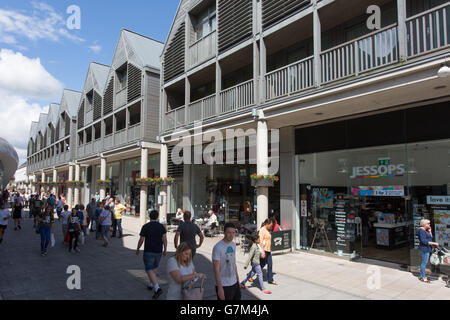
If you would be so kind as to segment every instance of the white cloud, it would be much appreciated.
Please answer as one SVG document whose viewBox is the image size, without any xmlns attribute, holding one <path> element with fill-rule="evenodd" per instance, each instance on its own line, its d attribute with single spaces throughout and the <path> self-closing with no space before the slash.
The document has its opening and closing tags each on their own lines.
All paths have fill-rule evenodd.
<svg viewBox="0 0 450 320">
<path fill-rule="evenodd" d="M 60 81 L 54 78 L 41 64 L 39 58 L 32 59 L 25 56 L 19 52 L 14 52 L 10 50 L 2 49 L 0 52 L 0 122 L 1 124 L 0 135 L 14 146 L 20 157 L 20 163 L 26 161 L 29 134 L 32 121 L 38 121 L 41 113 L 47 113 L 50 107 L 29 102 L 34 99 L 52 101 L 57 101 L 61 98 L 63 86 Z"/>
<path fill-rule="evenodd" d="M 29 15 L 11 10 L 0 9 L 0 42 L 11 44 L 15 44 L 18 42 L 16 37 L 24 37 L 30 40 L 37 41 L 35 40 L 46 39 L 52 41 L 58 41 L 62 38 L 66 38 L 75 42 L 83 42 L 85 40 L 68 31 L 66 27 L 66 21 L 63 15 L 56 12 L 54 8 L 44 3 L 32 2 L 33 9 L 31 15 Z"/>
<path fill-rule="evenodd" d="M 1 89 L 0 90 L 0 120 L 2 124 L 1 129 L 1 136 L 14 146 L 20 158 L 20 163 L 26 161 L 28 142 L 29 134 L 32 121 L 38 121 L 40 113 L 47 113 L 49 108 L 48 107 L 30 103 L 21 97 L 13 95 Z"/>
<path fill-rule="evenodd" d="M 99 54 L 102 49 L 102 47 L 101 46 L 96 44 L 96 45 L 89 46 L 89 50 L 90 48 L 94 53 Z"/>
<path fill-rule="evenodd" d="M 56 79 L 42 66 L 39 58 L 29 58 L 18 52 L 14 52 L 3 48 L 0 52 L 0 90 L 2 89 L 6 92 L 12 93 L 17 96 L 22 96 L 28 99 L 55 99 L 62 93 L 63 85 Z"/>
</svg>

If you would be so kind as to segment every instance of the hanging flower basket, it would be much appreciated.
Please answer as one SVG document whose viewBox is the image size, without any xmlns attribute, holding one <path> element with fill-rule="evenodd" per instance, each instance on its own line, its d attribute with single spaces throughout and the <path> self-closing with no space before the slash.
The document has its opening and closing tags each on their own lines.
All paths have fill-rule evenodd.
<svg viewBox="0 0 450 320">
<path fill-rule="evenodd" d="M 111 180 L 106 179 L 106 180 L 99 179 L 96 181 L 98 185 L 103 186 L 110 185 L 111 181 Z"/>
<path fill-rule="evenodd" d="M 136 178 L 136 183 L 139 185 L 159 185 L 166 186 L 171 185 L 174 181 L 175 179 L 172 177 L 160 178 L 162 177 L 157 177 L 153 178 Z"/>
<path fill-rule="evenodd" d="M 277 182 L 279 181 L 279 177 L 274 175 L 260 175 L 254 174 L 250 176 L 251 180 L 251 185 L 254 187 L 273 187 L 275 182 Z"/>
</svg>

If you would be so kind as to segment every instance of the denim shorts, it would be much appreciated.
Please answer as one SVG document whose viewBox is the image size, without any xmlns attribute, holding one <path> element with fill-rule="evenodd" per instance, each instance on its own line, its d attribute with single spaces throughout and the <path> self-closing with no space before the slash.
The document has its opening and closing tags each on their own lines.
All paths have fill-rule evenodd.
<svg viewBox="0 0 450 320">
<path fill-rule="evenodd" d="M 109 237 L 110 227 L 112 226 L 108 225 L 101 225 L 101 236 L 105 238 L 108 238 Z"/>
<path fill-rule="evenodd" d="M 158 253 L 144 252 L 144 254 L 143 258 L 146 272 L 151 271 L 152 271 L 158 268 L 162 257 L 162 253 Z"/>
</svg>

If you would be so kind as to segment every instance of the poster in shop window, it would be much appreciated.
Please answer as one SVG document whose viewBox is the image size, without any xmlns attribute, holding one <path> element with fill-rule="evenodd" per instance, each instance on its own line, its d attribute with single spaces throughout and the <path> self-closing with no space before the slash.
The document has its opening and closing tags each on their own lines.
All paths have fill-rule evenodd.
<svg viewBox="0 0 450 320">
<path fill-rule="evenodd" d="M 440 245 L 445 247 L 449 247 L 450 241 L 450 210 L 435 209 L 434 212 L 435 235 L 436 240 Z"/>
<path fill-rule="evenodd" d="M 334 201 L 333 203 L 334 195 L 334 191 L 326 188 L 322 188 L 320 189 L 314 189 L 312 194 L 313 198 L 313 202 L 316 203 L 317 208 L 334 208 Z"/>
</svg>

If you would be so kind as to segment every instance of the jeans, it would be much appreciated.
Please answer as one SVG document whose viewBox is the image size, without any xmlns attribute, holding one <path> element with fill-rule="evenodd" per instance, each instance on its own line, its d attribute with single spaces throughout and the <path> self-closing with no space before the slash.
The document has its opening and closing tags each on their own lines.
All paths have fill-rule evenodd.
<svg viewBox="0 0 450 320">
<path fill-rule="evenodd" d="M 100 239 L 102 237 L 101 232 L 101 226 L 98 219 L 95 220 L 96 228 L 96 239 Z"/>
<path fill-rule="evenodd" d="M 242 283 L 244 286 L 250 278 L 251 278 L 256 274 L 257 274 L 261 290 L 265 290 L 264 284 L 263 281 L 263 277 L 261 265 L 253 263 L 252 264 L 252 270 L 248 273 L 247 277 Z"/>
<path fill-rule="evenodd" d="M 420 277 L 424 279 L 426 278 L 426 267 L 428 263 L 430 255 L 430 254 L 428 251 L 427 253 L 421 252 L 422 260 L 422 262 L 420 268 Z"/>
<path fill-rule="evenodd" d="M 47 251 L 47 248 L 50 242 L 51 227 L 49 226 L 42 226 L 40 227 L 41 243 L 41 253 L 43 253 Z"/>
<path fill-rule="evenodd" d="M 123 233 L 122 231 L 122 227 L 121 225 L 122 219 L 115 219 L 117 220 L 113 220 L 113 231 L 112 236 L 115 237 L 117 228 L 118 228 L 119 232 L 119 237 L 122 237 Z"/>
<path fill-rule="evenodd" d="M 274 282 L 273 277 L 273 273 L 272 268 L 273 264 L 271 252 L 265 252 L 265 258 L 263 259 L 261 259 L 261 269 L 263 269 L 267 263 L 268 269 L 268 283 L 270 283 Z"/>
</svg>

